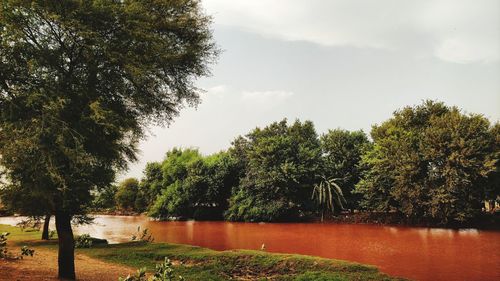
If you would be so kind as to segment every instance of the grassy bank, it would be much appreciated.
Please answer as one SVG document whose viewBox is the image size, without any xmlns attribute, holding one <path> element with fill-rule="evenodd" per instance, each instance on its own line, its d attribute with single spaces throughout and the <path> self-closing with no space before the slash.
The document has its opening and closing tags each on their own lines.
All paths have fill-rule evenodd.
<svg viewBox="0 0 500 281">
<path fill-rule="evenodd" d="M 174 261 L 176 274 L 182 275 L 186 280 L 265 280 L 269 279 L 276 280 L 396 280 L 396 279 L 381 273 L 375 267 L 342 261 L 299 255 L 274 254 L 261 251 L 238 250 L 230 251 L 216 251 L 204 248 L 185 245 L 158 243 L 133 242 L 120 244 L 95 246 L 89 249 L 77 249 L 77 252 L 99 259 L 115 263 L 122 264 L 137 268 L 145 267 L 149 270 L 153 269 L 155 263 L 162 261 L 166 256 Z M 55 241 L 47 242 L 33 241 L 40 238 L 38 232 L 24 233 L 15 227 L 0 225 L 0 232 L 11 232 L 11 239 L 17 243 L 28 243 L 35 248 L 40 247 L 46 247 L 56 249 Z"/>
</svg>

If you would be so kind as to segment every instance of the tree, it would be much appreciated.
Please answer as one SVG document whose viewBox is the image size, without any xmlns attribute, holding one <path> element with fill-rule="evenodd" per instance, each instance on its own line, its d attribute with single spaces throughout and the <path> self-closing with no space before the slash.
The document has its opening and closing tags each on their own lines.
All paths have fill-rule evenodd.
<svg viewBox="0 0 500 281">
<path fill-rule="evenodd" d="M 272 124 L 262 129 L 257 128 L 243 138 L 238 138 L 232 151 L 239 153 L 243 159 L 237 161 L 246 163 L 245 174 L 238 187 L 233 189 L 229 208 L 226 213 L 226 218 L 230 220 L 259 221 L 291 220 L 303 217 L 313 209 L 313 203 L 310 198 L 320 167 L 321 154 L 320 143 L 312 122 L 308 121 L 304 122 L 296 121 L 289 125 L 286 120 Z"/>
<path fill-rule="evenodd" d="M 93 200 L 92 204 L 92 208 L 98 210 L 108 209 L 112 209 L 116 207 L 116 203 L 115 198 L 118 188 L 116 185 L 112 184 L 109 185 L 99 190 L 95 191 L 94 199 Z"/>
<path fill-rule="evenodd" d="M 199 170 L 202 163 L 202 156 L 197 149 L 181 149 L 175 148 L 167 152 L 165 159 L 161 164 L 162 178 L 160 193 L 149 211 L 149 215 L 157 218 L 180 217 L 186 218 L 192 216 L 192 210 L 189 206 L 194 203 L 196 190 L 196 186 L 195 179 L 187 180 L 189 176 L 195 174 L 195 170 Z M 149 190 L 155 189 L 150 186 Z"/>
<path fill-rule="evenodd" d="M 318 208 L 321 213 L 321 220 L 323 223 L 325 213 L 330 213 L 335 214 L 338 209 L 344 209 L 345 204 L 347 203 L 345 199 L 341 187 L 334 181 L 338 179 L 328 179 L 323 176 L 320 182 L 314 186 L 312 195 L 312 199 L 315 199 L 318 206 Z"/>
<path fill-rule="evenodd" d="M 32 1 L 6 0 L 2 3 L 0 18 L 0 145 L 0 165 L 6 169 L 8 181 L 23 193 L 41 194 L 51 207 L 51 213 L 55 215 L 56 227 L 59 239 L 59 277 L 74 279 L 74 245 L 71 221 L 74 216 L 86 213 L 92 199 L 91 190 L 108 186 L 114 179 L 115 171 L 126 168 L 127 160 L 135 160 L 137 143 L 144 135 L 144 127 L 152 123 L 162 125 L 171 121 L 183 105 L 199 102 L 198 92 L 193 83 L 194 79 L 208 74 L 208 65 L 214 61 L 218 51 L 214 44 L 209 27 L 210 19 L 201 12 L 201 5 L 195 0 L 159 1 L 146 0 L 132 1 Z"/>
<path fill-rule="evenodd" d="M 324 176 L 327 178 L 335 178 L 337 184 L 341 187 L 346 200 L 346 206 L 352 210 L 358 208 L 359 201 L 361 200 L 361 195 L 354 192 L 355 185 L 358 183 L 361 177 L 361 168 L 359 164 L 364 153 L 370 147 L 370 143 L 366 135 L 363 131 L 350 131 L 339 129 L 329 131 L 321 136 L 321 142 Z"/>
<path fill-rule="evenodd" d="M 357 188 L 364 193 L 366 207 L 377 210 L 396 210 L 413 220 L 425 219 L 444 224 L 469 221 L 480 213 L 486 190 L 498 164 L 498 149 L 495 145 L 495 137 L 491 132 L 489 121 L 481 115 L 462 113 L 457 107 L 448 107 L 441 103 L 426 101 L 422 105 L 404 108 L 394 113 L 394 117 L 378 126 L 374 126 L 371 133 L 374 143 L 373 148 L 363 156 L 362 163 L 369 168 Z"/>
<path fill-rule="evenodd" d="M 0 199 L 5 205 L 5 209 L 13 213 L 19 213 L 29 217 L 28 220 L 37 226 L 43 218 L 44 223 L 43 223 L 41 239 L 44 240 L 49 240 L 49 226 L 51 215 L 51 209 L 50 202 L 44 201 L 44 197 L 43 194 L 39 194 L 32 192 L 28 193 L 24 192 L 19 186 L 11 184 L 6 184 L 0 187 Z"/>
<path fill-rule="evenodd" d="M 145 205 L 145 209 L 150 209 L 153 205 L 158 197 L 161 193 L 163 186 L 163 174 L 162 167 L 161 163 L 155 162 L 146 163 L 146 167 L 143 172 L 143 177 L 141 180 L 140 187 L 144 194 Z"/>
<path fill-rule="evenodd" d="M 122 181 L 118 186 L 117 191 L 115 195 L 115 201 L 117 206 L 122 209 L 127 210 L 136 210 L 135 205 L 136 201 L 138 197 L 139 189 L 139 181 L 134 178 L 129 178 Z"/>
<path fill-rule="evenodd" d="M 223 212 L 227 207 L 232 188 L 237 184 L 239 175 L 233 160 L 229 154 L 225 152 L 218 153 L 205 157 L 199 154 L 198 150 L 190 149 L 181 150 L 179 149 L 174 149 L 171 151 L 167 152 L 167 156 L 162 165 L 163 169 L 161 195 L 157 197 L 155 202 L 150 209 L 150 215 L 154 217 L 163 218 L 183 218 L 206 219 L 221 219 Z"/>
</svg>

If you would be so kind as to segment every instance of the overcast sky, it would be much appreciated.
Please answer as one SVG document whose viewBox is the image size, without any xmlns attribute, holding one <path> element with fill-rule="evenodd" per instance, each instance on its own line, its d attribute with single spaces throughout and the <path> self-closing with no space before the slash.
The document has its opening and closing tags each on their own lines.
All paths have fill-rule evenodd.
<svg viewBox="0 0 500 281">
<path fill-rule="evenodd" d="M 150 136 L 140 144 L 141 156 L 121 177 L 141 177 L 146 162 L 162 160 L 166 152 L 174 147 L 194 147 L 207 154 L 226 149 L 237 135 L 245 134 L 257 126 L 263 126 L 284 118 L 314 121 L 318 134 L 337 127 L 353 130 L 362 129 L 369 134 L 371 126 L 390 117 L 393 111 L 404 106 L 417 104 L 426 99 L 438 100 L 461 107 L 468 112 L 481 113 L 493 121 L 500 121 L 500 0 L 344 0 L 202 0 L 206 12 L 214 17 L 214 37 L 223 52 L 217 64 L 212 67 L 213 76 L 198 81 L 199 87 L 206 90 L 198 107 L 184 109 L 169 128 L 152 128 Z"/>
</svg>

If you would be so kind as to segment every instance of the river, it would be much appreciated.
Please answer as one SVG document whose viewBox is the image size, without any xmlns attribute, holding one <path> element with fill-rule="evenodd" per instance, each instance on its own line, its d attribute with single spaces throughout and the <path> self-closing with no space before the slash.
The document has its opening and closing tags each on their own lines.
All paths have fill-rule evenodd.
<svg viewBox="0 0 500 281">
<path fill-rule="evenodd" d="M 500 280 L 500 231 L 484 231 L 472 229 L 460 230 L 412 227 L 401 227 L 353 224 L 311 223 L 244 223 L 222 222 L 164 222 L 152 221 L 142 216 L 96 216 L 94 224 L 75 228 L 75 233 L 88 233 L 92 236 L 107 239 L 112 243 L 129 241 L 139 226 L 150 229 L 156 242 L 168 242 L 195 245 L 217 250 L 238 249 L 260 249 L 263 243 L 269 252 L 294 253 L 339 259 L 374 265 L 385 273 L 417 280 Z M 0 219 L 0 224 L 16 224 L 20 219 L 13 217 L 4 217 Z"/>
</svg>

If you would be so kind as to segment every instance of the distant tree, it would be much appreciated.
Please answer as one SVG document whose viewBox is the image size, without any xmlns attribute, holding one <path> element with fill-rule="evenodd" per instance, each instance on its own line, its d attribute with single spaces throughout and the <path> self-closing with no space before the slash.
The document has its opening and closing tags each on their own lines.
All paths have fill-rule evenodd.
<svg viewBox="0 0 500 281">
<path fill-rule="evenodd" d="M 359 164 L 363 153 L 370 148 L 370 143 L 366 135 L 363 131 L 350 131 L 339 129 L 329 131 L 321 136 L 321 142 L 324 176 L 329 179 L 336 178 L 335 183 L 341 187 L 347 203 L 345 208 L 356 209 L 362 196 L 353 192 L 356 184 L 359 182 L 361 175 L 361 168 Z"/>
<path fill-rule="evenodd" d="M 92 204 L 92 208 L 99 210 L 106 209 L 112 209 L 116 207 L 115 195 L 116 195 L 118 188 L 116 185 L 112 184 L 109 185 L 97 191 L 95 191 L 94 199 Z"/>
<path fill-rule="evenodd" d="M 362 161 L 369 169 L 357 187 L 364 194 L 366 208 L 378 210 L 396 210 L 414 220 L 427 219 L 440 223 L 463 222 L 474 218 L 481 210 L 483 201 L 486 197 L 486 188 L 498 165 L 498 147 L 487 119 L 480 115 L 462 113 L 457 107 L 448 107 L 441 103 L 427 101 L 415 107 L 407 107 L 395 112 L 393 117 L 379 126 L 374 126 L 371 133 L 374 143 L 373 148 L 365 154 Z"/>
<path fill-rule="evenodd" d="M 133 178 L 129 178 L 122 181 L 118 186 L 117 191 L 115 195 L 115 201 L 118 208 L 126 210 L 135 210 L 135 203 L 137 199 L 139 191 L 139 183 L 137 179 Z"/>
<path fill-rule="evenodd" d="M 204 184 L 200 182 L 197 170 L 202 169 L 202 156 L 197 149 L 181 149 L 175 148 L 167 152 L 166 157 L 161 166 L 162 173 L 161 194 L 156 198 L 155 202 L 151 207 L 149 211 L 150 216 L 161 218 L 176 217 L 190 217 L 192 214 L 192 208 L 189 207 L 194 203 L 197 185 Z M 194 178 L 187 180 L 190 174 Z"/>
<path fill-rule="evenodd" d="M 495 206 L 495 203 L 500 201 L 500 123 L 496 122 L 491 128 L 490 133 L 494 141 L 493 152 L 489 155 L 488 159 L 490 164 L 495 165 L 494 172 L 490 173 L 487 178 L 485 186 L 485 198 L 489 203 L 490 208 Z"/>
<path fill-rule="evenodd" d="M 209 25 L 211 19 L 204 15 L 198 0 L 161 1 L 140 0 L 136 1 L 75 1 L 71 0 L 51 1 L 30 1 L 4 0 L 0 9 L 0 160 L 0 166 L 5 168 L 9 182 L 21 189 L 21 193 L 41 194 L 55 216 L 59 242 L 59 278 L 75 279 L 74 262 L 74 242 L 71 224 L 73 217 L 86 213 L 92 199 L 91 190 L 107 186 L 114 180 L 115 171 L 126 167 L 127 160 L 135 160 L 137 143 L 144 135 L 144 127 L 154 122 L 161 125 L 172 120 L 182 106 L 198 102 L 198 92 L 193 82 L 195 78 L 208 74 L 208 66 L 217 55 Z"/>
<path fill-rule="evenodd" d="M 145 209 L 150 209 L 155 202 L 158 196 L 161 194 L 163 186 L 163 174 L 162 167 L 161 163 L 157 162 L 151 162 L 147 163 L 146 167 L 143 172 L 143 177 L 140 183 L 140 189 L 143 191 L 145 204 Z"/>
<path fill-rule="evenodd" d="M 208 180 L 208 189 L 205 196 L 205 200 L 204 204 L 213 206 L 216 212 L 215 216 L 218 218 L 223 218 L 223 213 L 228 207 L 232 190 L 238 186 L 240 181 L 240 177 L 242 174 L 242 168 L 230 152 L 220 152 L 204 158 L 204 163 L 206 167 L 206 176 Z"/>
<path fill-rule="evenodd" d="M 237 183 L 239 179 L 239 175 L 233 160 L 229 154 L 225 152 L 217 153 L 204 158 L 197 150 L 189 149 L 181 150 L 175 149 L 166 153 L 168 154 L 162 165 L 163 173 L 162 192 L 150 209 L 150 215 L 155 217 L 164 218 L 170 217 L 204 219 L 221 219 L 223 211 L 227 208 L 229 198 L 232 189 Z"/>
<path fill-rule="evenodd" d="M 239 138 L 235 141 L 236 147 L 232 148 L 233 155 L 239 155 L 244 159 L 236 160 L 246 164 L 244 177 L 240 181 L 239 187 L 233 189 L 229 208 L 226 213 L 226 218 L 230 220 L 259 221 L 293 220 L 304 216 L 312 210 L 313 204 L 311 197 L 316 175 L 319 171 L 321 154 L 320 143 L 312 122 L 304 122 L 296 121 L 289 125 L 286 120 L 272 124 L 262 129 L 257 128 L 243 138 Z"/>
<path fill-rule="evenodd" d="M 188 170 L 191 164 L 202 160 L 202 156 L 198 150 L 190 148 L 184 149 L 174 148 L 166 153 L 165 159 L 162 163 L 161 167 L 163 174 L 163 185 L 167 186 L 179 180 L 184 180 L 188 175 Z"/>
<path fill-rule="evenodd" d="M 319 210 L 321 214 L 321 220 L 323 223 L 325 214 L 335 214 L 339 210 L 344 209 L 345 204 L 347 203 L 341 188 L 335 181 L 338 179 L 329 179 L 325 177 L 322 177 L 319 183 L 315 184 L 313 189 L 312 198 L 316 201 Z"/>
</svg>

